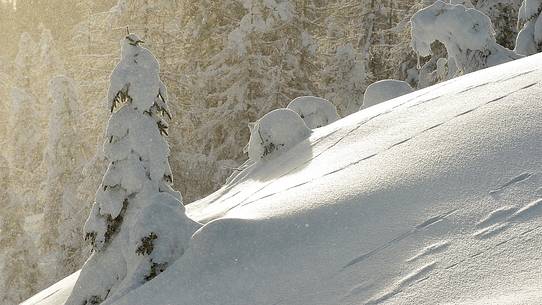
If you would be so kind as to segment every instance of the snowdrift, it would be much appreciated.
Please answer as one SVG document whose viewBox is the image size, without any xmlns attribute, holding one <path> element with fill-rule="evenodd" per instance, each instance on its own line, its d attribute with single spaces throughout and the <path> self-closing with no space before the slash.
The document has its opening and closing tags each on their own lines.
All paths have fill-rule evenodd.
<svg viewBox="0 0 542 305">
<path fill-rule="evenodd" d="M 185 254 L 166 271 L 148 283 L 117 301 L 117 305 L 216 304 L 226 305 L 293 304 L 540 304 L 542 297 L 542 122 L 542 54 L 527 58 L 473 73 L 377 105 L 315 130 L 310 137 L 275 159 L 256 162 L 237 174 L 221 190 L 186 207 L 190 216 L 207 224 L 195 233 Z M 69 284 L 63 283 L 64 290 L 52 287 L 41 301 L 28 301 L 23 304 L 60 304 Z"/>
</svg>

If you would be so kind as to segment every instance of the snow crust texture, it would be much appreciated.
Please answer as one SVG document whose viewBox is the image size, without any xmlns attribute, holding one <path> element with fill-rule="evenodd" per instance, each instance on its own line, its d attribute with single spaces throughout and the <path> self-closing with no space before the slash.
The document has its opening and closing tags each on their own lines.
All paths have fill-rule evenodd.
<svg viewBox="0 0 542 305">
<path fill-rule="evenodd" d="M 367 108 L 394 98 L 413 92 L 414 90 L 407 82 L 396 80 L 389 79 L 385 80 L 378 81 L 368 86 L 364 94 L 363 103 L 361 109 Z"/>
</svg>

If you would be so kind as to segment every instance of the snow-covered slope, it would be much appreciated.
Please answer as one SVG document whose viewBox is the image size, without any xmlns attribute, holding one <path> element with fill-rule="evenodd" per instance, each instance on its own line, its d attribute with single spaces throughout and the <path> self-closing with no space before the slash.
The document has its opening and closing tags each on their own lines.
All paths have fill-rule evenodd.
<svg viewBox="0 0 542 305">
<path fill-rule="evenodd" d="M 21 304 L 22 305 L 53 305 L 62 304 L 66 301 L 70 294 L 72 290 L 73 286 L 79 275 L 80 271 L 78 271 L 67 277 L 55 284 L 35 295 Z"/>
<path fill-rule="evenodd" d="M 202 304 L 240 305 L 269 304 L 305 305 L 364 304 L 539 304 L 542 299 L 542 88 L 542 54 L 473 73 L 403 96 L 361 111 L 313 132 L 309 138 L 277 158 L 249 165 L 219 191 L 187 207 L 189 216 L 208 223 L 195 233 L 185 254 L 164 273 L 115 303 L 119 305 Z M 40 302 L 27 304 L 63 304 Z"/>
</svg>

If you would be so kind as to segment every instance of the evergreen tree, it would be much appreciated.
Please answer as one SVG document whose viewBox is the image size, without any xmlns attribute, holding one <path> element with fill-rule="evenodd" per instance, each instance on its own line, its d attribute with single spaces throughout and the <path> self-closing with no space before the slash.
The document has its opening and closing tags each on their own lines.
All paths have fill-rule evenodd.
<svg viewBox="0 0 542 305">
<path fill-rule="evenodd" d="M 2 207 L 0 218 L 0 304 L 18 304 L 26 298 L 36 292 L 36 287 L 38 278 L 36 250 L 33 242 L 28 236 L 25 231 L 25 217 L 26 215 L 21 194 L 24 190 L 16 187 L 12 182 L 19 181 L 20 175 L 28 176 L 28 173 L 24 173 L 20 171 L 15 160 L 6 161 L 4 158 L 0 157 L 0 204 Z M 21 98 L 22 93 L 17 92 L 15 98 Z"/>
<path fill-rule="evenodd" d="M 85 237 L 92 245 L 94 252 L 86 263 L 66 305 L 110 303 L 148 281 L 166 269 L 170 263 L 182 255 L 191 236 L 200 225 L 185 216 L 180 194 L 172 189 L 172 175 L 168 160 L 169 148 L 165 138 L 168 133 L 164 116 L 170 116 L 167 104 L 167 91 L 159 76 L 159 66 L 155 57 L 146 49 L 140 46 L 142 42 L 138 36 L 131 34 L 121 41 L 121 60 L 111 75 L 108 96 L 108 107 L 112 113 L 107 129 L 104 150 L 109 165 L 96 194 L 96 200 L 84 228 Z"/>
<path fill-rule="evenodd" d="M 515 44 L 515 40 L 519 30 L 514 26 L 518 21 L 518 15 L 520 6 L 522 1 L 520 0 L 479 0 L 477 1 L 473 1 L 476 9 L 481 11 L 488 16 L 491 20 L 496 33 L 496 42 L 506 48 L 513 49 Z"/>
<path fill-rule="evenodd" d="M 366 76 L 364 60 L 362 54 L 354 49 L 349 42 L 348 44 L 337 47 L 335 55 L 330 57 L 326 65 L 322 71 L 322 78 L 320 84 L 324 97 L 334 102 L 338 107 L 339 112 L 346 115 L 358 111 L 363 102 L 363 95 L 366 85 Z"/>
<path fill-rule="evenodd" d="M 53 283 L 80 268 L 83 247 L 81 243 L 82 239 L 78 229 L 83 221 L 80 204 L 76 196 L 77 186 L 80 182 L 81 162 L 81 146 L 78 139 L 77 124 L 79 120 L 78 98 L 73 80 L 63 76 L 59 76 L 52 79 L 49 84 L 49 94 L 52 100 L 48 129 L 48 141 L 44 158 L 46 165 L 47 174 L 45 182 L 45 192 L 43 200 L 44 212 L 44 226 L 42 231 L 48 233 L 41 236 L 40 247 L 40 268 L 44 277 L 41 282 L 45 285 Z"/>
<path fill-rule="evenodd" d="M 295 97 L 315 94 L 317 89 L 314 83 L 318 70 L 316 58 L 317 43 L 308 29 L 308 21 L 315 8 L 312 1 L 276 1 L 249 0 L 240 2 L 230 1 L 215 4 L 208 8 L 196 10 L 200 15 L 193 17 L 189 27 L 194 33 L 186 45 L 205 51 L 196 53 L 198 57 L 191 61 L 192 67 L 187 64 L 186 73 L 191 78 L 182 86 L 186 93 L 181 95 L 188 105 L 187 109 L 181 112 L 182 117 L 180 128 L 184 134 L 178 146 L 190 150 L 182 154 L 175 153 L 180 163 L 187 167 L 201 159 L 207 162 L 202 165 L 209 169 L 200 171 L 212 180 L 206 185 L 201 185 L 201 178 L 194 175 L 183 177 L 190 183 L 201 187 L 200 194 L 209 192 L 217 188 L 231 172 L 230 168 L 235 168 L 245 160 L 240 143 L 247 143 L 249 136 L 248 123 L 261 117 L 271 110 L 285 106 Z M 210 20 L 208 25 L 198 23 L 198 20 Z"/>
</svg>

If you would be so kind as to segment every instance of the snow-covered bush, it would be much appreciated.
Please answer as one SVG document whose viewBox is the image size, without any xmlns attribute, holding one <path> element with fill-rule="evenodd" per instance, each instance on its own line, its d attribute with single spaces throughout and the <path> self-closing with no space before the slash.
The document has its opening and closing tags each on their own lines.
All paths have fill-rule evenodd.
<svg viewBox="0 0 542 305">
<path fill-rule="evenodd" d="M 494 30 L 489 17 L 475 9 L 468 9 L 462 5 L 453 5 L 439 0 L 414 14 L 411 19 L 412 48 L 420 56 L 424 57 L 432 54 L 431 45 L 434 41 L 439 41 L 444 44 L 448 55 L 448 68 L 452 70 L 451 63 L 455 63 L 459 74 L 464 74 L 519 58 L 520 56 L 496 43 Z"/>
<path fill-rule="evenodd" d="M 338 120 L 339 118 L 336 107 L 329 101 L 320 97 L 308 96 L 303 96 L 296 98 L 290 102 L 287 108 L 296 112 L 304 121 L 307 126 L 312 129 L 318 128 L 329 124 Z"/>
<path fill-rule="evenodd" d="M 523 0 L 522 4 L 519 10 L 518 21 L 518 26 L 523 24 L 523 27 L 518 34 L 516 41 L 515 51 L 519 54 L 526 55 L 531 55 L 540 52 L 542 49 L 542 18 L 539 17 L 542 12 L 542 0 Z"/>
<path fill-rule="evenodd" d="M 286 151 L 305 139 L 312 133 L 300 116 L 292 110 L 283 108 L 272 111 L 265 115 L 255 123 L 249 125 L 251 134 L 248 146 L 248 155 L 250 160 L 254 161 L 271 159 L 284 151 Z"/>
<path fill-rule="evenodd" d="M 85 238 L 92 244 L 94 252 L 84 266 L 75 288 L 67 302 L 70 305 L 110 303 L 148 281 L 166 269 L 168 265 L 183 254 L 190 238 L 200 225 L 185 216 L 181 195 L 172 189 L 172 175 L 168 160 L 169 147 L 164 137 L 167 133 L 167 125 L 163 116 L 169 116 L 166 88 L 159 78 L 159 63 L 150 51 L 140 46 L 142 42 L 137 35 L 130 34 L 121 41 L 121 60 L 112 73 L 108 95 L 108 106 L 112 113 L 107 129 L 104 147 L 106 159 L 110 162 L 96 195 L 96 200 L 84 228 Z"/>
<path fill-rule="evenodd" d="M 361 109 L 364 109 L 388 100 L 410 93 L 414 91 L 412 87 L 406 82 L 397 80 L 388 79 L 375 82 L 368 86 L 364 94 L 364 100 Z"/>
</svg>

